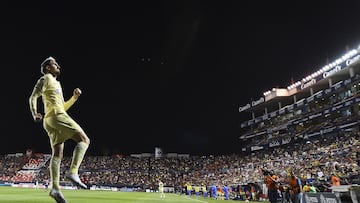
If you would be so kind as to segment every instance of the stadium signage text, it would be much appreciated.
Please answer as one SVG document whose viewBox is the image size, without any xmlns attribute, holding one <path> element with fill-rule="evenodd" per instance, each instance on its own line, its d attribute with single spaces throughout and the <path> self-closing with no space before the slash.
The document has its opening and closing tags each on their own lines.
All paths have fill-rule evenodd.
<svg viewBox="0 0 360 203">
<path fill-rule="evenodd" d="M 316 197 L 311 197 L 305 196 L 305 201 L 309 203 L 318 203 L 318 198 Z"/>
<path fill-rule="evenodd" d="M 303 197 L 303 202 L 310 203 L 338 203 L 340 202 L 334 193 L 305 193 Z"/>
<path fill-rule="evenodd" d="M 347 60 L 346 59 L 346 64 L 347 66 L 351 64 L 356 62 L 356 61 L 360 59 L 360 55 L 357 55 L 352 58 Z"/>
<path fill-rule="evenodd" d="M 324 78 L 328 77 L 341 70 L 342 69 L 341 66 L 336 66 L 335 68 L 327 72 L 324 72 L 323 74 L 323 78 Z"/>
<path fill-rule="evenodd" d="M 347 78 L 344 82 L 344 85 L 347 85 L 351 83 L 352 81 L 350 77 L 348 80 Z"/>
<path fill-rule="evenodd" d="M 269 143 L 269 147 L 273 147 L 281 145 L 281 144 L 279 140 L 275 140 Z"/>
<path fill-rule="evenodd" d="M 301 89 L 304 89 L 316 83 L 316 79 L 314 78 L 309 81 L 309 82 L 301 84 Z"/>
<path fill-rule="evenodd" d="M 301 85 L 301 89 L 304 89 L 316 83 L 316 79 L 314 78 L 312 79 L 306 83 L 304 83 Z"/>
<path fill-rule="evenodd" d="M 251 151 L 255 151 L 260 150 L 264 148 L 263 146 L 252 146 L 251 149 Z"/>
<path fill-rule="evenodd" d="M 246 110 L 259 104 L 265 102 L 265 101 L 264 97 L 259 98 L 258 100 L 250 102 L 252 103 L 250 105 L 249 103 L 244 106 L 240 107 L 239 108 L 239 112 L 245 111 Z"/>
<path fill-rule="evenodd" d="M 291 137 L 287 137 L 284 139 L 282 139 L 282 144 L 287 144 L 291 142 Z"/>
<path fill-rule="evenodd" d="M 277 114 L 277 112 L 271 112 L 270 115 L 271 118 L 275 117 Z"/>
<path fill-rule="evenodd" d="M 251 107 L 250 104 L 246 104 L 245 106 L 239 107 L 239 112 L 245 111 L 246 110 L 250 108 Z"/>
<path fill-rule="evenodd" d="M 325 90 L 325 94 L 328 94 L 332 92 L 332 89 L 330 88 L 326 89 Z"/>
<path fill-rule="evenodd" d="M 252 101 L 252 106 L 255 106 L 259 104 L 264 102 L 265 101 L 264 97 L 259 98 L 258 100 L 254 101 Z"/>
</svg>

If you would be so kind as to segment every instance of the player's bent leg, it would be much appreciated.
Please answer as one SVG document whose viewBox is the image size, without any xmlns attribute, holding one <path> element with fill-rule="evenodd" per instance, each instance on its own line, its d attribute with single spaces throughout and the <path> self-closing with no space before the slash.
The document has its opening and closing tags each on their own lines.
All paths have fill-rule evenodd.
<svg viewBox="0 0 360 203">
<path fill-rule="evenodd" d="M 66 178 L 71 181 L 74 185 L 79 187 L 83 189 L 88 189 L 87 185 L 82 182 L 79 177 L 78 174 L 74 174 L 68 173 L 67 175 L 66 173 Z"/>
<path fill-rule="evenodd" d="M 73 154 L 72 160 L 68 174 L 66 174 L 66 178 L 70 180 L 73 184 L 84 189 L 88 189 L 88 188 L 80 179 L 78 174 L 78 170 L 86 152 L 89 145 L 90 141 L 86 134 L 82 132 L 79 132 L 73 136 L 73 141 L 74 139 L 77 143 L 77 144 L 74 149 Z"/>
</svg>

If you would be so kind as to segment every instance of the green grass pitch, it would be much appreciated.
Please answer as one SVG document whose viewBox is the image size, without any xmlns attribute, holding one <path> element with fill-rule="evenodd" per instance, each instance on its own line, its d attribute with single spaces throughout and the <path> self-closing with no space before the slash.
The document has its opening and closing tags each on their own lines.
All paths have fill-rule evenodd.
<svg viewBox="0 0 360 203">
<path fill-rule="evenodd" d="M 199 198 L 193 197 L 189 198 L 184 196 L 185 195 L 180 196 L 179 194 L 170 194 L 166 193 L 166 197 L 161 199 L 158 193 L 132 192 L 123 192 L 103 191 L 81 190 L 62 190 L 63 193 L 68 203 L 218 203 L 223 202 L 244 203 L 244 201 L 224 200 L 213 200 L 209 198 L 197 197 Z M 0 187 L 0 203 L 56 203 L 52 198 L 48 196 L 49 191 L 47 191 L 44 189 L 22 188 L 4 187 Z"/>
</svg>

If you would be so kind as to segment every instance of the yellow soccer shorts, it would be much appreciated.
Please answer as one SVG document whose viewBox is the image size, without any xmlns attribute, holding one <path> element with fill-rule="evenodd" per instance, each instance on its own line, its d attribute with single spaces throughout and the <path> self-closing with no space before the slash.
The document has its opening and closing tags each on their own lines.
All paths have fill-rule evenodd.
<svg viewBox="0 0 360 203">
<path fill-rule="evenodd" d="M 66 113 L 59 113 L 55 115 L 47 117 L 44 118 L 43 126 L 44 128 L 47 132 L 50 140 L 51 146 L 53 146 L 57 144 L 65 142 L 67 140 L 72 138 L 76 133 L 83 132 L 83 129 Z"/>
</svg>

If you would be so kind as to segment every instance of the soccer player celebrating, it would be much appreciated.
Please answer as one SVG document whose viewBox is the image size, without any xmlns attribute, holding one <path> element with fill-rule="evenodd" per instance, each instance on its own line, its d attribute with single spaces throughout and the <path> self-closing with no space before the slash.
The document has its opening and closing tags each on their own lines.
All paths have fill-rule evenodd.
<svg viewBox="0 0 360 203">
<path fill-rule="evenodd" d="M 66 177 L 68 179 L 75 185 L 84 189 L 88 189 L 86 185 L 82 183 L 78 175 L 78 170 L 87 149 L 90 143 L 90 140 L 83 130 L 66 112 L 75 102 L 81 94 L 81 90 L 79 88 L 75 88 L 73 92 L 73 96 L 65 102 L 63 96 L 61 84 L 57 79 L 60 73 L 60 67 L 53 57 L 48 57 L 41 63 L 41 72 L 43 76 L 39 78 L 33 90 L 29 99 L 30 110 L 35 122 L 39 122 L 43 121 L 43 126 L 49 136 L 52 151 L 52 155 L 50 161 L 50 166 L 51 190 L 49 195 L 58 203 L 67 203 L 63 195 L 60 190 L 59 179 L 60 181 L 60 166 L 63 154 L 64 145 L 65 141 L 72 139 L 77 143 L 74 149 L 71 165 Z M 44 105 L 44 109 L 45 113 L 44 117 L 37 109 L 37 101 L 39 97 L 42 97 L 42 101 Z"/>
</svg>

